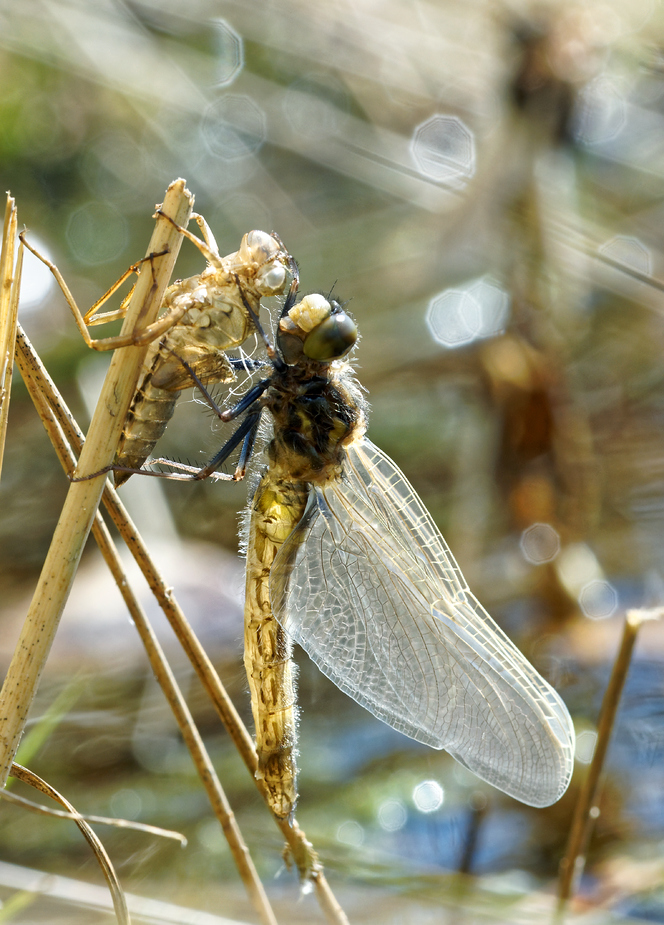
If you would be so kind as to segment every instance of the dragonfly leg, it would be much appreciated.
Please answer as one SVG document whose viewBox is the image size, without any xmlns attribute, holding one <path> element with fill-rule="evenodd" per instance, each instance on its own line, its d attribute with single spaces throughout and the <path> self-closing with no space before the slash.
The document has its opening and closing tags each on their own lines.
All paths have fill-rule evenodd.
<svg viewBox="0 0 664 925">
<path fill-rule="evenodd" d="M 172 218 L 164 213 L 161 209 L 157 209 L 154 216 L 160 216 L 168 220 L 178 231 L 182 235 L 193 243 L 203 255 L 208 263 L 218 269 L 223 269 L 223 263 L 218 251 L 212 249 L 212 243 L 216 247 L 216 242 L 207 223 L 201 216 L 197 216 L 196 220 L 206 239 L 207 240 L 203 241 L 186 228 L 177 224 Z"/>
<path fill-rule="evenodd" d="M 227 423 L 235 419 L 255 403 L 267 389 L 272 381 L 268 378 L 259 382 L 248 391 L 233 408 L 223 411 L 219 416 L 222 421 Z"/>
<path fill-rule="evenodd" d="M 254 447 L 262 408 L 247 416 L 228 440 L 208 464 L 200 468 L 160 457 L 150 460 L 151 464 L 166 465 L 177 471 L 165 472 L 116 465 L 84 477 L 88 479 L 109 471 L 115 471 L 181 481 L 198 481 L 210 478 L 227 481 L 241 481 L 244 477 L 249 459 Z M 218 467 L 223 464 L 240 444 L 242 444 L 239 460 L 233 475 L 218 472 Z M 83 480 L 72 477 L 72 481 Z"/>
<path fill-rule="evenodd" d="M 161 334 L 179 319 L 168 317 L 168 323 L 163 323 L 163 319 L 167 317 L 168 313 L 152 325 L 137 332 L 93 340 L 87 326 L 119 319 L 125 315 L 133 290 L 124 298 L 119 309 L 98 315 L 96 313 L 132 274 L 139 272 L 143 263 L 152 262 L 155 258 L 166 255 L 166 251 L 148 255 L 129 267 L 122 275 L 92 307 L 84 314 L 78 306 L 60 271 L 55 264 L 43 255 L 27 241 L 24 231 L 19 236 L 24 245 L 41 261 L 48 267 L 53 274 L 69 306 L 81 334 L 87 346 L 93 349 L 104 351 L 134 344 L 148 342 Z"/>
<path fill-rule="evenodd" d="M 270 379 L 263 380 L 250 389 L 237 405 L 230 409 L 222 410 L 200 378 L 188 362 L 178 355 L 174 350 L 169 351 L 182 365 L 203 397 L 206 403 L 220 420 L 227 423 L 236 418 L 248 408 L 260 397 L 270 384 Z M 237 361 L 237 366 L 231 359 L 230 364 L 235 368 L 248 369 L 249 371 L 260 368 L 263 364 L 258 361 L 254 366 L 254 361 L 248 361 L 253 365 L 247 366 L 244 361 Z"/>
<path fill-rule="evenodd" d="M 258 418 L 256 424 L 245 436 L 240 455 L 234 475 L 234 479 L 238 481 L 242 480 L 246 473 L 246 469 L 253 452 L 258 431 Z"/>
<path fill-rule="evenodd" d="M 191 218 L 195 220 L 201 230 L 205 243 L 210 250 L 215 253 L 219 253 L 217 242 L 211 229 L 204 217 L 197 213 L 192 213 Z"/>
<path fill-rule="evenodd" d="M 227 357 L 228 361 L 232 369 L 249 373 L 265 368 L 270 365 L 267 361 L 258 359 L 259 360 L 252 359 L 248 357 L 236 358 Z"/>
<path fill-rule="evenodd" d="M 214 474 L 219 466 L 223 464 L 237 446 L 241 443 L 243 444 L 238 465 L 232 479 L 239 480 L 244 477 L 248 460 L 254 445 L 262 410 L 260 409 L 247 415 L 234 433 L 210 462 L 195 475 L 193 479 L 204 479 Z"/>
</svg>

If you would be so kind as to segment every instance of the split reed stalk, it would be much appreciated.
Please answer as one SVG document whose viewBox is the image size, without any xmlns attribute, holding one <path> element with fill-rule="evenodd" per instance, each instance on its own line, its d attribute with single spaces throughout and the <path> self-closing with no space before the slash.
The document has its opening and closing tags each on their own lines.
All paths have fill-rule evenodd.
<svg viewBox="0 0 664 925">
<path fill-rule="evenodd" d="M 104 474 L 90 480 L 72 482 L 0 695 L 0 786 L 4 787 L 22 735 L 44 665 L 49 653 L 106 481 Z M 132 346 L 115 351 L 80 460 L 78 474 L 83 475 L 98 472 L 112 463 L 147 346 Z M 162 254 L 147 264 L 153 271 L 140 273 L 121 333 L 128 333 L 155 320 L 179 250 L 181 237 L 172 223 L 159 216 L 147 254 Z M 181 179 L 167 189 L 162 209 L 175 223 L 186 225 L 192 209 L 192 198 Z"/>
</svg>

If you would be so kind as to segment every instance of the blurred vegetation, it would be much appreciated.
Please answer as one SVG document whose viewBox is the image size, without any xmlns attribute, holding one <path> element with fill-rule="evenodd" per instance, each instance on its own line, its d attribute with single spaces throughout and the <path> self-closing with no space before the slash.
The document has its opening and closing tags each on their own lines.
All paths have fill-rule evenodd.
<svg viewBox="0 0 664 925">
<path fill-rule="evenodd" d="M 84 310 L 146 250 L 154 207 L 173 178 L 185 177 L 224 254 L 236 250 L 242 234 L 254 227 L 277 231 L 300 264 L 303 290 L 330 290 L 349 303 L 362 335 L 356 362 L 373 407 L 369 436 L 397 461 L 430 507 L 477 595 L 566 699 L 579 730 L 593 730 L 625 607 L 661 604 L 664 568 L 664 379 L 663 367 L 664 19 L 655 0 L 583 2 L 302 3 L 213 0 L 129 4 L 0 0 L 0 174 L 34 243 L 51 253 Z M 511 879 L 477 881 L 476 900 L 500 893 L 515 903 L 556 873 L 577 782 L 558 805 L 540 812 L 517 806 L 466 775 L 445 756 L 413 745 L 366 715 L 305 663 L 302 668 L 301 823 L 318 848 L 353 922 L 423 921 L 452 895 L 443 871 L 458 869 L 477 806 L 488 800 L 470 870 L 486 876 L 511 871 Z M 105 836 L 128 889 L 238 917 L 250 917 L 245 902 L 217 881 L 236 876 L 188 762 L 132 641 L 106 654 L 80 641 L 95 630 L 96 605 L 113 593 L 91 585 L 63 623 L 68 645 L 57 650 L 33 717 L 34 723 L 77 666 L 86 679 L 78 701 L 33 763 L 83 811 L 131 815 L 188 833 L 187 852 L 126 831 Z M 589 900 L 664 922 L 663 639 L 658 627 L 647 628 L 628 682 L 584 889 Z M 237 515 L 247 495 L 244 486 L 162 484 L 130 482 L 135 513 L 187 563 L 180 574 L 237 701 L 247 713 L 238 649 Z M 0 498 L 1 586 L 4 596 L 2 654 L 7 661 L 67 487 L 23 388 L 16 381 Z M 89 357 L 59 292 L 26 260 L 22 321 L 81 423 L 104 356 Z M 262 874 L 269 879 L 280 867 L 280 842 L 210 710 L 193 684 L 189 696 Z M 31 816 L 7 807 L 0 857 L 15 864 L 96 879 L 74 827 Z M 207 460 L 223 439 L 209 417 L 185 400 L 158 451 L 176 458 Z M 437 811 L 423 814 L 412 801 L 414 786 L 429 778 L 442 784 L 446 799 Z M 315 919 L 314 905 L 293 912 L 298 887 L 286 875 L 268 888 L 302 922 Z M 216 629 L 220 577 L 193 541 L 215 544 L 228 599 Z M 182 277 L 201 271 L 201 255 L 185 243 L 177 268 Z M 404 808 L 403 823 L 391 830 L 384 812 L 392 804 Z M 180 538 L 168 532 L 165 497 Z"/>
</svg>

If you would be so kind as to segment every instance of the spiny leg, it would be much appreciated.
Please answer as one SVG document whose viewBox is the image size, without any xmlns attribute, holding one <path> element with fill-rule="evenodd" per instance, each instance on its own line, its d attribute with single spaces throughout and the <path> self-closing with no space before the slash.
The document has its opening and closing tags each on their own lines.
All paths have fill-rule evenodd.
<svg viewBox="0 0 664 925">
<path fill-rule="evenodd" d="M 98 310 L 133 273 L 139 273 L 142 264 L 165 255 L 167 251 L 148 255 L 129 267 L 125 272 L 85 314 L 82 313 L 57 266 L 26 241 L 25 232 L 21 232 L 20 239 L 27 248 L 51 270 L 69 306 L 81 334 L 87 346 L 98 351 L 104 351 L 134 345 L 143 345 L 161 336 L 173 326 L 185 312 L 180 308 L 173 308 L 160 317 L 156 322 L 127 334 L 98 339 L 94 339 L 90 336 L 88 325 L 103 323 L 123 317 L 126 311 L 131 293 L 123 300 L 119 309 L 94 317 Z"/>
<path fill-rule="evenodd" d="M 178 355 L 174 350 L 169 352 L 180 362 L 187 372 L 208 406 L 220 420 L 226 423 L 234 419 L 256 401 L 269 385 L 270 379 L 263 380 L 250 389 L 234 408 L 225 410 L 221 409 L 203 382 L 188 362 Z M 233 360 L 229 360 L 230 365 L 249 372 L 260 368 L 265 364 L 260 361 L 247 361 L 239 360 L 235 366 Z"/>
<path fill-rule="evenodd" d="M 183 481 L 200 481 L 211 477 L 217 479 L 229 481 L 239 481 L 243 479 L 245 474 L 247 465 L 254 447 L 262 408 L 246 417 L 229 439 L 207 465 L 199 468 L 176 462 L 163 458 L 153 459 L 152 463 L 174 467 L 181 471 L 169 473 L 139 470 L 139 474 L 143 474 Z M 243 447 L 233 476 L 218 472 L 218 467 L 224 463 L 240 443 Z M 115 468 L 123 471 L 119 466 Z"/>
<path fill-rule="evenodd" d="M 249 413 L 229 439 L 207 465 L 198 468 L 163 458 L 152 459 L 152 463 L 173 466 L 187 475 L 176 473 L 158 473 L 147 470 L 138 470 L 138 474 L 145 474 L 179 480 L 201 480 L 211 477 L 224 480 L 238 481 L 243 478 L 255 444 L 262 408 Z M 268 378 L 256 384 L 233 408 L 219 414 L 221 420 L 229 422 L 248 410 L 257 401 L 270 385 L 271 380 Z M 234 475 L 230 476 L 216 471 L 228 458 L 233 451 L 242 441 L 243 445 Z M 114 466 L 115 471 L 136 471 Z"/>
<path fill-rule="evenodd" d="M 217 250 L 213 250 L 211 246 L 207 243 L 207 235 L 209 234 L 211 239 L 210 245 L 213 241 L 216 248 L 216 242 L 213 235 L 204 219 L 200 217 L 205 224 L 205 228 L 198 222 L 199 226 L 206 237 L 206 241 L 203 241 L 186 228 L 177 224 L 172 218 L 164 213 L 161 209 L 157 209 L 154 216 L 160 216 L 167 219 L 182 235 L 193 243 L 203 255 L 208 263 L 218 269 L 223 269 L 223 262 Z"/>
<path fill-rule="evenodd" d="M 203 216 L 197 213 L 192 213 L 191 218 L 195 220 L 200 227 L 206 246 L 214 253 L 219 254 L 218 246 L 213 233 L 209 225 Z"/>
</svg>

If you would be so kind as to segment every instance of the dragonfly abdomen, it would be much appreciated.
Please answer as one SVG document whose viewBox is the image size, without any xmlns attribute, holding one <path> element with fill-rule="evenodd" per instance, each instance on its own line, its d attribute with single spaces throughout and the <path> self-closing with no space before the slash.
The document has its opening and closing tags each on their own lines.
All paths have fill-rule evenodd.
<svg viewBox="0 0 664 925">
<path fill-rule="evenodd" d="M 268 470 L 263 476 L 252 502 L 247 562 L 245 620 L 245 665 L 250 688 L 260 775 L 266 784 L 270 806 L 277 816 L 284 818 L 292 814 L 297 800 L 296 777 L 297 773 L 295 745 L 297 736 L 295 666 L 291 660 L 291 644 L 288 636 L 275 619 L 271 608 L 269 583 L 272 566 L 281 546 L 303 516 L 308 497 L 308 488 L 305 483 L 279 480 Z"/>
<path fill-rule="evenodd" d="M 116 455 L 116 465 L 134 469 L 140 469 L 163 434 L 173 414 L 179 392 L 158 388 L 152 383 L 153 370 L 159 366 L 161 355 L 160 344 L 149 351 L 145 366 L 128 414 Z M 117 487 L 128 479 L 131 473 L 116 470 L 114 478 Z"/>
</svg>

